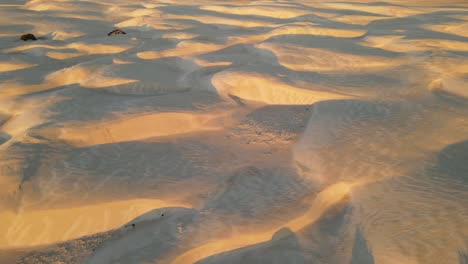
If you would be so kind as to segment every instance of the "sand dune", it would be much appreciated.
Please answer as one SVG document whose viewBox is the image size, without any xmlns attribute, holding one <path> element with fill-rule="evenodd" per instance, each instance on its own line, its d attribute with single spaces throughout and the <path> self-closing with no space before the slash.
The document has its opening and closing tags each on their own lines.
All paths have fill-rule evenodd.
<svg viewBox="0 0 468 264">
<path fill-rule="evenodd" d="M 3 72 L 14 71 L 29 68 L 36 66 L 35 64 L 30 64 L 22 62 L 10 62 L 6 61 L 8 62 L 0 62 L 0 72 Z"/>
<path fill-rule="evenodd" d="M 159 0 L 137 3 L 126 0 L 8 0 L 0 5 L 0 181 L 0 263 L 195 263 L 282 263 L 286 262 L 309 263 L 460 263 L 468 235 L 467 178 L 468 93 L 466 87 L 468 68 L 467 2 L 458 0 L 404 1 L 351 0 L 339 2 L 330 0 L 272 1 Z M 21 34 L 34 33 L 38 41 L 20 41 Z M 118 27 L 127 34 L 106 35 Z"/>
<path fill-rule="evenodd" d="M 74 43 L 60 47 L 49 45 L 34 44 L 21 46 L 19 47 L 5 50 L 4 52 L 11 53 L 22 52 L 26 52 L 26 53 L 30 52 L 35 55 L 34 50 L 44 49 L 59 50 L 70 49 L 74 49 L 85 54 L 110 54 L 119 53 L 129 48 L 128 46 L 120 46 L 100 44 L 78 43 Z M 32 49 L 33 51 L 28 51 Z"/>
<path fill-rule="evenodd" d="M 371 56 L 358 56 L 350 54 L 341 54 L 337 52 L 332 52 L 325 49 L 319 49 L 302 47 L 293 45 L 262 44 L 257 47 L 272 51 L 278 58 L 280 64 L 289 69 L 296 71 L 325 72 L 338 72 L 361 71 L 365 70 L 370 71 L 380 71 L 386 68 L 397 67 L 405 63 L 403 62 L 396 59 L 391 59 L 383 57 Z M 306 56 L 302 54 L 311 54 Z M 327 58 L 327 60 L 323 60 L 323 58 Z"/>
<path fill-rule="evenodd" d="M 368 25 L 370 23 L 374 21 L 381 20 L 387 18 L 380 16 L 365 16 L 345 15 L 343 16 L 334 16 L 330 17 L 331 20 L 348 24 L 364 25 Z"/>
<path fill-rule="evenodd" d="M 54 243 L 69 240 L 83 236 L 110 230 L 118 228 L 136 217 L 156 208 L 172 206 L 184 206 L 182 204 L 146 199 L 136 199 L 131 200 L 92 204 L 88 206 L 57 209 L 49 209 L 29 210 L 25 212 L 14 212 L 10 211 L 2 212 L 1 217 L 1 231 L 4 235 L 0 241 L 0 247 L 5 248 L 34 246 Z"/>
<path fill-rule="evenodd" d="M 403 6 L 375 6 L 367 5 L 360 3 L 325 3 L 323 7 L 329 7 L 333 9 L 343 9 L 350 10 L 363 11 L 376 14 L 381 15 L 396 17 L 403 17 L 407 16 L 414 15 L 421 13 L 423 11 L 419 11 L 412 8 L 408 8 Z"/>
<path fill-rule="evenodd" d="M 466 43 L 462 41 L 448 40 L 429 39 L 429 38 L 424 39 L 406 40 L 401 36 L 386 36 L 380 37 L 367 37 L 362 43 L 362 45 L 381 48 L 389 51 L 396 52 L 413 52 L 435 50 L 460 51 L 467 51 Z"/>
<path fill-rule="evenodd" d="M 365 31 L 351 30 L 332 29 L 304 26 L 286 25 L 276 28 L 268 33 L 250 36 L 232 36 L 228 38 L 229 42 L 225 45 L 217 44 L 210 44 L 203 42 L 188 41 L 188 40 L 179 43 L 175 49 L 162 51 L 160 52 L 150 51 L 138 53 L 138 56 L 143 59 L 156 59 L 160 58 L 178 56 L 182 57 L 187 56 L 194 56 L 208 53 L 220 50 L 227 47 L 245 43 L 255 43 L 263 41 L 275 36 L 279 36 L 293 34 L 316 35 L 319 36 L 335 36 L 344 38 L 361 36 L 365 34 Z"/>
<path fill-rule="evenodd" d="M 16 83 L 9 83 L 4 89 L 3 96 L 15 96 L 33 93 L 44 92 L 69 85 L 76 84 L 80 84 L 84 87 L 91 88 L 97 88 L 108 87 L 137 82 L 137 80 L 118 78 L 110 78 L 103 75 L 103 71 L 97 70 L 97 67 L 75 66 L 63 69 L 46 76 L 44 82 L 40 84 L 29 85 Z"/>
<path fill-rule="evenodd" d="M 242 99 L 256 101 L 268 104 L 283 105 L 306 105 L 325 100 L 341 99 L 350 98 L 350 96 L 311 90 L 301 89 L 287 84 L 277 79 L 272 77 L 239 72 L 223 72 L 215 75 L 212 81 L 219 94 L 225 96 L 233 95 Z"/>
<path fill-rule="evenodd" d="M 468 23 L 449 23 L 451 24 L 437 25 L 432 25 L 428 27 L 431 31 L 432 30 L 444 33 L 448 33 L 464 37 L 468 37 Z"/>
<path fill-rule="evenodd" d="M 150 51 L 138 53 L 138 57 L 145 59 L 157 59 L 167 57 L 173 57 L 177 56 L 181 57 L 186 56 L 194 56 L 202 54 L 219 50 L 225 47 L 224 45 L 212 44 L 205 43 L 192 41 L 184 41 L 179 43 L 176 49 L 168 50 L 160 52 Z"/>
<path fill-rule="evenodd" d="M 206 257 L 223 252 L 232 250 L 258 243 L 270 240 L 273 234 L 282 228 L 287 227 L 293 232 L 297 232 L 306 226 L 314 223 L 324 212 L 326 210 L 343 200 L 350 192 L 350 186 L 346 183 L 338 183 L 325 189 L 314 198 L 309 210 L 308 210 L 301 216 L 286 223 L 282 226 L 268 232 L 262 233 L 251 233 L 237 236 L 227 239 L 220 239 L 215 241 L 190 250 L 177 257 L 176 259 L 169 262 L 173 263 L 194 263 Z"/>
<path fill-rule="evenodd" d="M 176 113 L 161 113 L 157 114 L 140 115 L 132 117 L 125 117 L 120 119 L 94 124 L 88 122 L 83 124 L 78 123 L 74 124 L 66 125 L 64 127 L 43 132 L 42 135 L 51 138 L 56 138 L 72 144 L 76 146 L 87 146 L 99 144 L 112 143 L 139 140 L 155 137 L 168 136 L 188 133 L 219 130 L 223 129 L 222 123 L 217 125 L 214 120 L 221 118 L 219 116 L 204 114 Z"/>
</svg>

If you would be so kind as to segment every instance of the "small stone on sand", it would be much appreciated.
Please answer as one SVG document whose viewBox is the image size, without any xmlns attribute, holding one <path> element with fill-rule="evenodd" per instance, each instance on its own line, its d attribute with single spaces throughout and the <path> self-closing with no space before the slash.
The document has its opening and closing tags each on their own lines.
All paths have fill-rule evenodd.
<svg viewBox="0 0 468 264">
<path fill-rule="evenodd" d="M 32 34 L 30 33 L 27 34 L 25 34 L 21 36 L 21 40 L 25 41 L 32 40 L 34 41 L 38 39 Z"/>
<path fill-rule="evenodd" d="M 112 35 L 121 34 L 125 34 L 127 33 L 120 29 L 116 29 L 108 33 L 108 36 Z"/>
</svg>

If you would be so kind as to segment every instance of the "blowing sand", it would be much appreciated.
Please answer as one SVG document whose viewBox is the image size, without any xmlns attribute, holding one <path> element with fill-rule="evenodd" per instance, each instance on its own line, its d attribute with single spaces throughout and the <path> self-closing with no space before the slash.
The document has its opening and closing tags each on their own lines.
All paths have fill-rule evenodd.
<svg viewBox="0 0 468 264">
<path fill-rule="evenodd" d="M 465 263 L 468 250 L 468 93 L 468 4 L 464 1 L 330 1 L 224 1 L 204 0 L 200 1 L 58 0 L 7 0 L 0 3 L 0 237 L 0 263 L 345 263 L 362 264 Z M 21 34 L 34 33 L 38 41 L 20 41 Z M 127 34 L 106 35 L 118 27 Z"/>
</svg>

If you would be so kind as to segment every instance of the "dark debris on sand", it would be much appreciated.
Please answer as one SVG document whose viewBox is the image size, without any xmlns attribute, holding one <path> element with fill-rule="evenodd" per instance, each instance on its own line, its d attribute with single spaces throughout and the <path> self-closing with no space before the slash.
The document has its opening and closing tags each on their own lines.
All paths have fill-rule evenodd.
<svg viewBox="0 0 468 264">
<path fill-rule="evenodd" d="M 127 34 L 126 32 L 120 29 L 114 29 L 114 30 L 108 33 L 108 36 L 120 34 Z"/>
<path fill-rule="evenodd" d="M 29 33 L 27 34 L 25 34 L 20 37 L 21 40 L 25 41 L 32 40 L 32 41 L 36 41 L 37 39 L 33 34 Z"/>
</svg>

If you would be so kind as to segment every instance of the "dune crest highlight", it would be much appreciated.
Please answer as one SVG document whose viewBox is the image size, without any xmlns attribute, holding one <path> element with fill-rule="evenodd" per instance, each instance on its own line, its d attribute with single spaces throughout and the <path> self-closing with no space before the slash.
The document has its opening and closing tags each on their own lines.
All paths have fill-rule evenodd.
<svg viewBox="0 0 468 264">
<path fill-rule="evenodd" d="M 351 185 L 347 183 L 341 182 L 332 185 L 326 188 L 316 196 L 310 204 L 310 208 L 302 215 L 279 227 L 275 228 L 269 232 L 256 233 L 252 234 L 242 234 L 226 239 L 219 239 L 215 241 L 190 250 L 177 257 L 173 260 L 169 261 L 171 263 L 194 263 L 209 256 L 255 244 L 265 242 L 271 239 L 275 232 L 283 228 L 288 228 L 293 232 L 297 232 L 299 231 L 308 225 L 312 225 L 326 210 L 337 204 L 348 196 L 351 190 Z"/>
<path fill-rule="evenodd" d="M 181 204 L 148 199 L 134 199 L 132 200 L 118 201 L 71 208 L 57 209 L 41 209 L 15 212 L 11 211 L 2 212 L 0 223 L 2 225 L 1 232 L 6 235 L 0 239 L 0 247 L 5 248 L 35 246 L 60 242 L 69 240 L 87 235 L 111 230 L 119 227 L 140 215 L 157 208 L 173 206 L 187 206 Z"/>
<path fill-rule="evenodd" d="M 324 100 L 343 99 L 352 97 L 345 95 L 341 95 L 334 93 L 329 93 L 321 91 L 308 90 L 295 87 L 282 82 L 276 78 L 269 77 L 258 74 L 253 74 L 237 72 L 222 72 L 214 76 L 212 82 L 219 94 L 226 96 L 233 95 L 242 99 L 256 101 L 268 104 L 281 105 L 305 105 Z"/>
<path fill-rule="evenodd" d="M 77 146 L 88 146 L 100 144 L 149 139 L 149 138 L 167 136 L 206 131 L 213 131 L 222 129 L 222 126 L 213 122 L 220 117 L 206 114 L 174 113 L 159 113 L 160 114 L 137 115 L 139 116 L 121 118 L 107 122 L 99 122 L 95 124 L 75 124 L 67 125 L 63 128 L 48 130 L 43 131 L 43 135 L 54 137 L 65 141 Z"/>
</svg>

